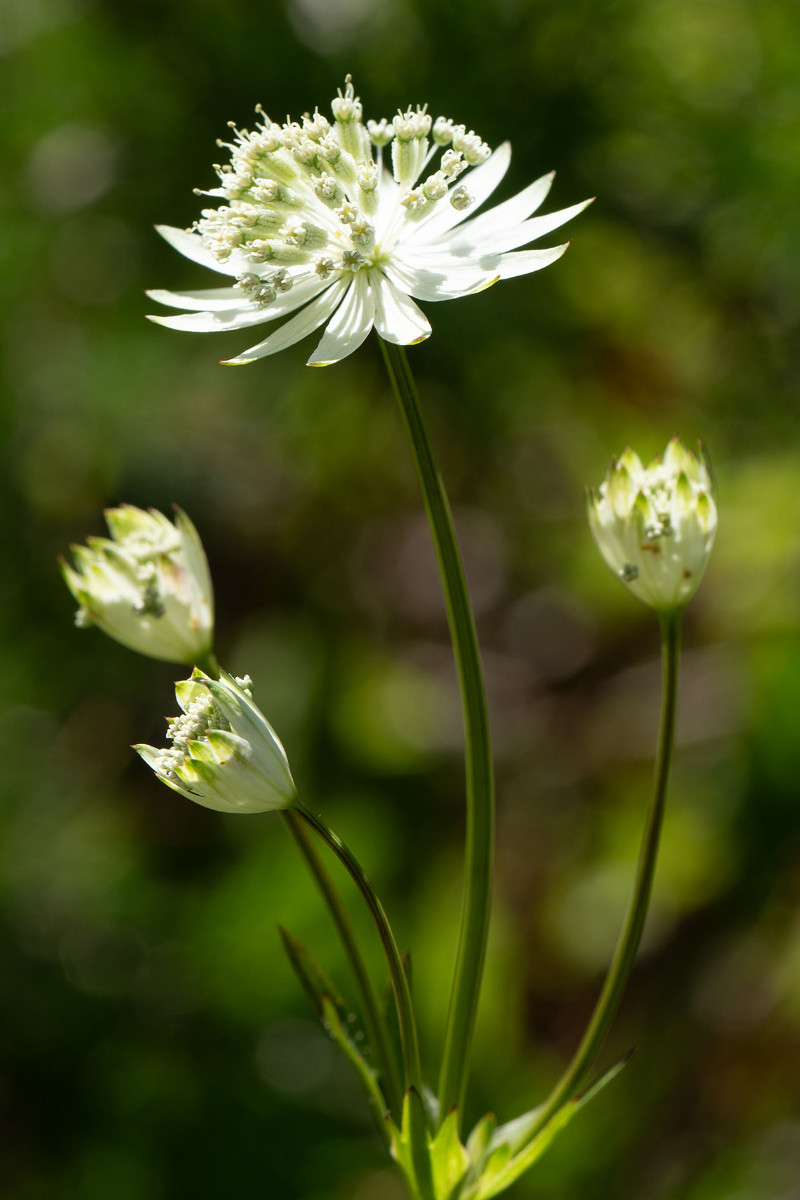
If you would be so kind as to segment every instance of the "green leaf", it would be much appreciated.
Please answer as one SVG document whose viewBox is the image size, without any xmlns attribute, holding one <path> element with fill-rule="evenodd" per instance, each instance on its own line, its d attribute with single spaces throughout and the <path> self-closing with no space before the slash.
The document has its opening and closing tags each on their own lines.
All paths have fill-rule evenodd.
<svg viewBox="0 0 800 1200">
<path fill-rule="evenodd" d="M 305 947 L 283 927 L 279 926 L 279 932 L 291 964 L 301 984 L 311 1000 L 318 1014 L 322 1019 L 324 1012 L 323 999 L 328 998 L 344 1017 L 346 1013 L 346 1005 L 341 995 L 323 969 L 313 958 Z"/>
<path fill-rule="evenodd" d="M 491 1146 L 491 1140 L 496 1124 L 496 1117 L 490 1113 L 482 1117 L 475 1126 L 467 1138 L 466 1148 L 470 1161 L 470 1165 L 466 1177 L 467 1184 L 474 1184 L 480 1177 Z"/>
<path fill-rule="evenodd" d="M 336 1007 L 329 997 L 322 997 L 322 1015 L 323 1023 L 355 1068 L 375 1109 L 382 1121 L 382 1127 L 386 1130 L 388 1107 L 379 1086 L 376 1073 L 348 1035 Z M 387 1137 L 391 1136 L 387 1129 Z"/>
<path fill-rule="evenodd" d="M 447 1117 L 430 1145 L 430 1155 L 432 1167 L 434 1189 L 436 1200 L 449 1200 L 456 1195 L 460 1184 L 468 1170 L 470 1158 L 460 1140 L 458 1132 L 457 1112 L 454 1108 Z"/>
<path fill-rule="evenodd" d="M 390 1146 L 392 1155 L 405 1176 L 413 1194 L 415 1187 L 415 1177 L 410 1142 L 410 1095 L 407 1091 L 404 1097 L 400 1129 L 393 1122 L 389 1123 Z"/>
<path fill-rule="evenodd" d="M 379 1119 L 379 1123 L 386 1136 L 390 1137 L 386 1124 L 388 1106 L 379 1086 L 376 1072 L 352 1037 L 349 1026 L 351 1011 L 331 980 L 302 944 L 287 931 L 279 926 L 281 937 L 291 963 L 304 989 L 309 996 L 324 1026 L 356 1069 Z"/>
<path fill-rule="evenodd" d="M 537 1107 L 497 1127 L 492 1134 L 489 1147 L 490 1152 L 503 1144 L 507 1145 L 514 1154 L 523 1147 L 530 1133 L 535 1127 L 542 1109 L 542 1105 Z"/>
<path fill-rule="evenodd" d="M 465 1195 L 471 1200 L 488 1200 L 503 1191 L 513 1183 L 542 1156 L 559 1134 L 571 1121 L 580 1109 L 620 1073 L 631 1056 L 627 1055 L 602 1075 L 581 1095 L 563 1105 L 542 1130 L 526 1145 L 519 1149 L 520 1135 L 527 1122 L 529 1128 L 534 1125 L 535 1110 L 511 1122 L 497 1130 L 491 1140 L 490 1147 L 494 1146 L 478 1181 Z M 515 1148 L 507 1141 L 497 1145 L 497 1139 L 503 1130 L 516 1142 Z"/>
<path fill-rule="evenodd" d="M 431 1157 L 432 1140 L 427 1130 L 427 1120 L 424 1102 L 415 1088 L 409 1088 L 404 1097 L 401 1129 L 389 1121 L 389 1132 L 392 1155 L 405 1175 L 412 1195 L 419 1200 L 442 1200 L 435 1188 Z"/>
</svg>

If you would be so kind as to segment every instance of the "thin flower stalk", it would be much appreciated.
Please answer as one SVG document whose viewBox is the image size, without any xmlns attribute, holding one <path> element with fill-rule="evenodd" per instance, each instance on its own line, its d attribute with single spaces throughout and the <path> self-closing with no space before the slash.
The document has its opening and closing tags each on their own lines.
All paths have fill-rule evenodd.
<svg viewBox="0 0 800 1200">
<path fill-rule="evenodd" d="M 412 1151 L 420 1200 L 434 1200 L 432 1187 L 426 1125 L 422 1108 L 423 1082 L 417 1029 L 408 979 L 395 937 L 383 906 L 373 886 L 358 861 L 343 841 L 321 818 L 302 803 L 296 802 L 295 811 L 321 838 L 333 852 L 348 872 L 361 893 L 374 919 L 387 961 L 397 1008 L 403 1057 L 405 1091 L 409 1099 L 408 1105 Z"/>
<path fill-rule="evenodd" d="M 295 811 L 321 838 L 333 852 L 348 872 L 361 893 L 373 917 L 386 956 L 397 1004 L 404 1063 L 406 1089 L 412 1087 L 422 1092 L 422 1078 L 417 1031 L 407 976 L 395 938 L 381 901 L 359 862 L 342 840 L 322 819 L 299 800 L 295 805 Z"/>
<path fill-rule="evenodd" d="M 389 1037 L 387 1026 L 351 920 L 340 894 L 319 855 L 300 815 L 291 809 L 283 813 L 285 823 L 300 850 L 325 902 L 343 947 L 358 992 L 367 1039 L 374 1053 L 380 1074 L 380 1082 L 390 1111 L 398 1120 L 402 1110 L 402 1090 L 394 1048 Z"/>
<path fill-rule="evenodd" d="M 648 809 L 632 895 L 623 926 L 601 993 L 583 1037 L 572 1059 L 540 1109 L 526 1139 L 527 1144 L 531 1143 L 561 1109 L 582 1087 L 600 1051 L 618 1009 L 637 954 L 645 924 L 652 891 L 674 746 L 680 647 L 681 609 L 659 614 L 662 652 L 662 695 L 659 733 L 652 799 Z"/>
<path fill-rule="evenodd" d="M 418 394 L 404 349 L 381 341 L 381 349 L 410 440 L 439 567 L 460 685 L 465 735 L 467 814 L 464 887 L 458 951 L 450 999 L 438 1094 L 442 1119 L 454 1108 L 462 1112 L 485 958 L 489 924 L 494 842 L 494 775 L 487 704 L 476 631 L 466 579 L 448 499 L 420 407 Z"/>
</svg>

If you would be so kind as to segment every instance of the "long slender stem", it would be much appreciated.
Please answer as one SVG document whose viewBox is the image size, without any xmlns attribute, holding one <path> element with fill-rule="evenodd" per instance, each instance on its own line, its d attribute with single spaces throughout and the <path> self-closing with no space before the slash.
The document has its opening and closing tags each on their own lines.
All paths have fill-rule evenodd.
<svg viewBox="0 0 800 1200">
<path fill-rule="evenodd" d="M 374 919 L 387 960 L 398 1013 L 403 1059 L 406 1092 L 414 1093 L 408 1097 L 411 1147 L 420 1200 L 434 1200 L 433 1185 L 422 1101 L 423 1084 L 417 1031 L 408 979 L 392 929 L 380 899 L 358 861 L 343 841 L 321 818 L 300 802 L 295 801 L 295 811 L 322 839 L 338 858 L 358 887 Z"/>
<path fill-rule="evenodd" d="M 539 1111 L 535 1125 L 530 1129 L 526 1141 L 531 1141 L 581 1086 L 595 1061 L 617 1011 L 640 944 L 652 890 L 674 743 L 680 640 L 681 611 L 660 614 L 662 658 L 662 697 L 658 747 L 655 768 L 653 794 L 647 814 L 632 896 L 621 933 L 601 993 L 581 1042 L 568 1066 Z"/>
<path fill-rule="evenodd" d="M 484 963 L 489 923 L 494 839 L 494 778 L 487 705 L 474 619 L 450 507 L 420 407 L 415 385 L 404 349 L 380 339 L 380 345 L 411 442 L 439 566 L 460 685 L 465 733 L 467 815 L 464 889 L 458 952 L 450 998 L 444 1051 L 439 1084 L 440 1111 L 443 1120 L 454 1106 L 462 1113 Z"/>
<path fill-rule="evenodd" d="M 330 829 L 320 817 L 301 803 L 295 801 L 295 811 L 323 840 L 339 859 L 357 885 L 374 919 L 387 960 L 397 1004 L 404 1063 L 406 1088 L 413 1087 L 421 1092 L 422 1080 L 417 1033 L 407 976 L 397 944 L 386 913 L 376 892 L 357 859 L 334 831 Z"/>
<path fill-rule="evenodd" d="M 394 1047 L 391 1042 L 386 1024 L 349 915 L 340 894 L 315 847 L 309 832 L 297 813 L 290 809 L 283 812 L 284 821 L 297 844 L 322 894 L 344 949 L 357 988 L 368 1041 L 375 1053 L 383 1089 L 390 1110 L 397 1120 L 402 1110 L 402 1091 Z"/>
</svg>

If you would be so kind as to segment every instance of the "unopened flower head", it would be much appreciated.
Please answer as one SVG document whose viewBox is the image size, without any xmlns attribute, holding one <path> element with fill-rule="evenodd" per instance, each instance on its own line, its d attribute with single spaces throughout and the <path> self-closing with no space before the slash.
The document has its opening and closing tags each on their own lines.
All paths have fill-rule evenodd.
<svg viewBox="0 0 800 1200">
<path fill-rule="evenodd" d="M 669 443 L 664 454 L 644 468 L 637 454 L 628 447 L 618 460 L 613 460 L 599 489 L 588 491 L 588 520 L 599 550 L 612 570 L 635 596 L 659 611 L 667 612 L 683 607 L 698 587 L 711 552 L 718 522 L 711 468 L 702 446 L 700 458 L 685 448 L 677 437 Z"/>
<path fill-rule="evenodd" d="M 196 668 L 191 678 L 176 684 L 176 697 L 182 713 L 168 722 L 167 738 L 171 745 L 165 748 L 137 744 L 135 749 L 163 782 L 184 796 L 208 808 L 230 813 L 253 813 L 287 808 L 296 799 L 296 790 L 283 746 L 269 723 L 253 701 L 250 677 L 234 678 L 222 671 L 220 680 L 212 679 Z"/>
<path fill-rule="evenodd" d="M 90 538 L 85 546 L 73 546 L 75 568 L 62 561 L 63 576 L 80 607 L 76 620 L 81 625 L 93 624 L 129 648 L 158 659 L 192 664 L 202 659 L 211 649 L 213 637 L 213 591 L 207 562 L 197 530 L 184 512 L 176 510 L 175 524 L 155 509 L 145 511 L 128 504 L 104 511 L 111 538 Z"/>
<path fill-rule="evenodd" d="M 178 316 L 151 318 L 173 328 L 202 332 L 242 329 L 295 314 L 272 334 L 228 362 L 246 363 L 288 347 L 320 327 L 327 327 L 308 364 L 328 365 L 356 350 L 374 326 L 382 338 L 398 344 L 415 344 L 430 335 L 430 323 L 412 298 L 437 301 L 474 293 L 497 281 L 542 269 L 563 254 L 566 244 L 550 249 L 519 249 L 564 224 L 583 209 L 588 201 L 545 216 L 532 217 L 549 192 L 553 175 L 544 176 L 507 201 L 477 216 L 472 215 L 499 185 L 511 161 L 508 142 L 493 152 L 476 133 L 442 116 L 433 121 L 425 106 L 398 112 L 391 120 L 363 121 L 362 106 L 349 77 L 331 106 L 332 121 L 316 110 L 299 121 L 274 122 L 259 108 L 255 129 L 233 129 L 229 163 L 216 167 L 220 185 L 205 193 L 215 201 L 188 230 L 160 226 L 161 235 L 185 256 L 232 278 L 230 287 L 182 293 L 153 290 L 151 297 L 168 306 L 190 310 Z"/>
</svg>

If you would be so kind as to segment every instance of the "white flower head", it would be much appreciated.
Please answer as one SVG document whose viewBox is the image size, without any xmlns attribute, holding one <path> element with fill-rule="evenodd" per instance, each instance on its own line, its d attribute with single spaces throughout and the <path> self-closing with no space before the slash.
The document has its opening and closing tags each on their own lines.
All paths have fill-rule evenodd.
<svg viewBox="0 0 800 1200">
<path fill-rule="evenodd" d="M 175 524 L 155 509 L 145 511 L 129 504 L 104 511 L 111 538 L 90 538 L 86 546 L 73 546 L 75 568 L 62 560 L 61 566 L 66 583 L 80 606 L 76 619 L 79 625 L 94 624 L 116 640 L 138 652 L 162 660 L 192 664 L 203 658 L 211 649 L 213 638 L 213 591 L 207 562 L 197 530 L 183 511 L 176 509 Z"/>
<path fill-rule="evenodd" d="M 329 365 L 356 350 L 374 326 L 381 337 L 397 344 L 414 344 L 430 336 L 431 325 L 414 300 L 440 301 L 474 293 L 498 281 L 539 270 L 560 257 L 567 247 L 519 250 L 576 216 L 589 201 L 544 216 L 532 217 L 548 194 L 554 175 L 543 176 L 514 197 L 479 215 L 474 215 L 500 183 L 510 163 L 508 142 L 493 152 L 476 133 L 441 116 L 434 121 L 424 107 L 399 112 L 392 120 L 362 121 L 362 106 L 349 77 L 332 106 L 332 123 L 316 111 L 301 122 L 274 123 L 259 109 L 255 129 L 234 129 L 230 163 L 216 168 L 220 184 L 207 192 L 219 206 L 205 209 L 190 230 L 161 226 L 158 231 L 186 257 L 232 278 L 232 286 L 184 293 L 155 290 L 148 294 L 163 305 L 190 310 L 177 316 L 150 318 L 172 328 L 201 332 L 243 329 L 293 315 L 272 334 L 227 362 L 241 364 L 278 352 L 325 325 L 325 332 L 308 365 Z"/>
<path fill-rule="evenodd" d="M 172 745 L 163 749 L 141 744 L 134 747 L 162 781 L 180 794 L 208 808 L 228 813 L 252 813 L 282 809 L 290 806 L 296 798 L 296 790 L 283 746 L 271 726 L 252 699 L 252 685 L 249 678 L 235 678 L 223 672 L 217 681 L 196 668 L 190 679 L 176 683 L 176 697 L 182 713 L 168 722 L 167 737 Z"/>
<path fill-rule="evenodd" d="M 702 579 L 713 545 L 718 520 L 713 475 L 703 446 L 699 458 L 675 437 L 668 445 L 664 454 L 644 468 L 637 454 L 628 447 L 617 461 L 613 459 L 605 478 L 597 490 L 590 489 L 587 496 L 589 525 L 601 554 L 611 569 L 633 594 L 658 611 L 669 612 L 685 606 Z"/>
</svg>

